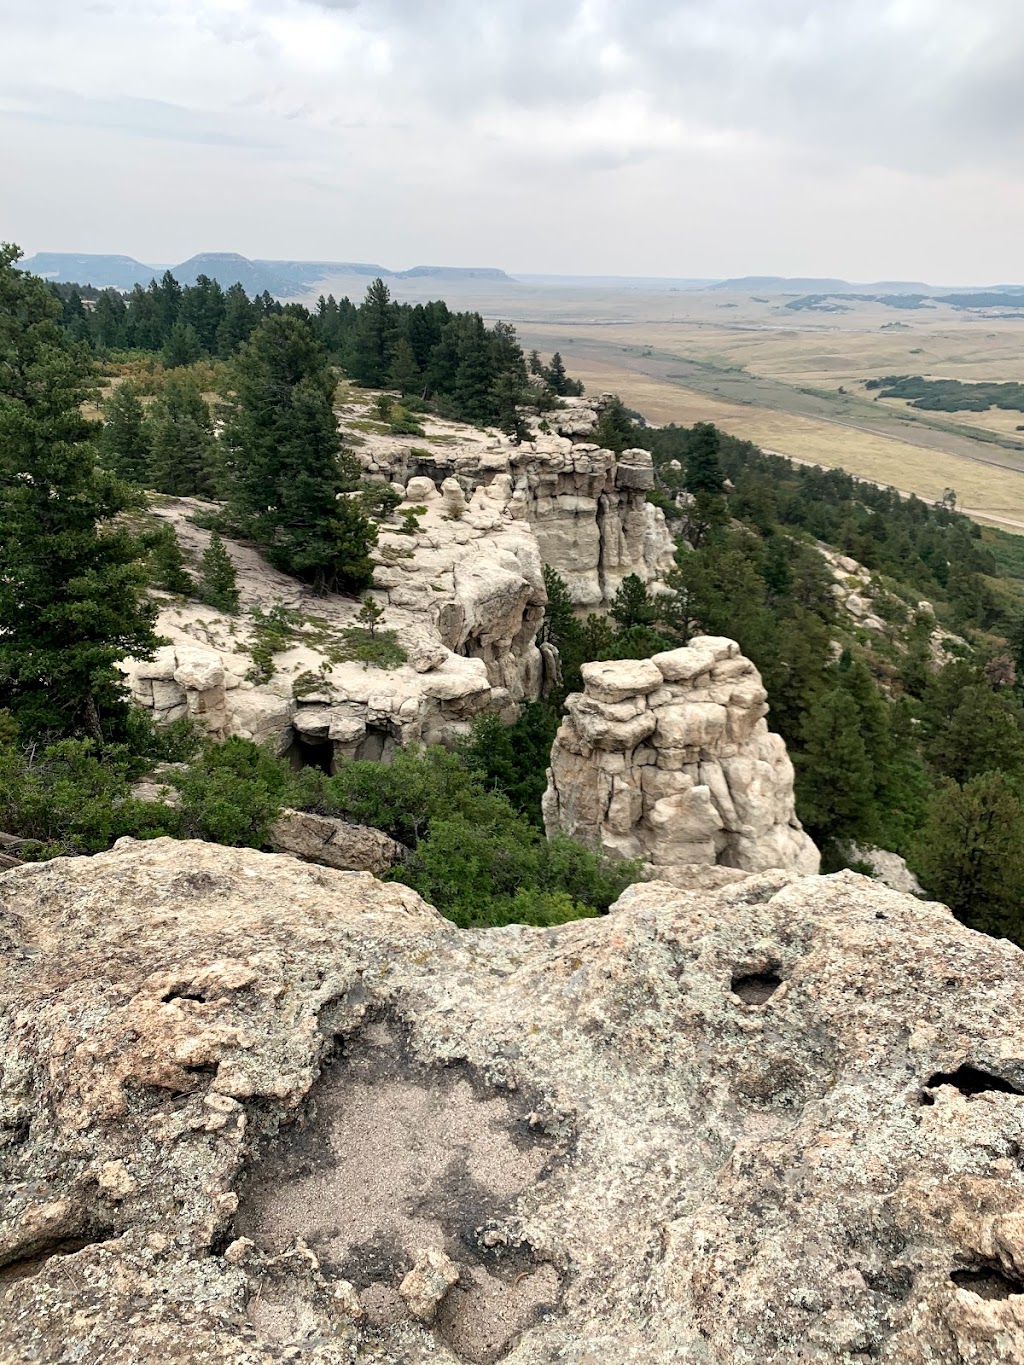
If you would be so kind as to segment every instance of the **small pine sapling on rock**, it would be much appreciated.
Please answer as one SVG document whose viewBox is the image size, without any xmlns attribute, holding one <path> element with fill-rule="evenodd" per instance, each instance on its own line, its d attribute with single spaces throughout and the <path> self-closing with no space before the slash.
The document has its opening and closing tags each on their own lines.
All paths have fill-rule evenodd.
<svg viewBox="0 0 1024 1365">
<path fill-rule="evenodd" d="M 184 558 L 173 527 L 169 525 L 163 525 L 153 534 L 149 556 L 150 580 L 155 587 L 171 593 L 186 596 L 195 595 L 195 585 L 185 566 Z"/>
<path fill-rule="evenodd" d="M 375 639 L 378 627 L 384 624 L 385 609 L 377 603 L 367 594 L 362 600 L 362 605 L 356 616 L 356 621 L 360 627 L 367 631 L 371 639 Z"/>
<path fill-rule="evenodd" d="M 199 593 L 203 602 L 227 614 L 237 614 L 239 603 L 239 593 L 235 568 L 217 532 L 213 532 L 201 559 Z"/>
</svg>

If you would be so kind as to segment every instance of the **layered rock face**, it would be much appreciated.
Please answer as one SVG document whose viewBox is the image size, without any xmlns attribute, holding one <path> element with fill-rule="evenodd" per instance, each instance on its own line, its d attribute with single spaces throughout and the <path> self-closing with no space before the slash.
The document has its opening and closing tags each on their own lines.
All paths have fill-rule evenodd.
<svg viewBox="0 0 1024 1365">
<path fill-rule="evenodd" d="M 754 665 L 740 654 L 737 643 L 717 637 L 696 637 L 689 646 L 644 660 L 591 663 L 583 666 L 584 693 L 571 695 L 553 747 L 543 814 L 549 835 L 561 832 L 620 856 L 644 858 L 661 876 L 676 866 L 720 863 L 749 871 L 790 867 L 804 874 L 817 872 L 820 857 L 795 815 L 792 768 L 782 738 L 768 731 L 766 693 Z"/>
<path fill-rule="evenodd" d="M 156 631 L 170 641 L 149 661 L 128 660 L 123 667 L 134 700 L 163 724 L 189 714 L 215 738 L 237 735 L 268 744 L 280 754 L 297 747 L 326 766 L 333 757 L 387 758 L 396 745 L 448 742 L 467 731 L 473 716 L 488 710 L 513 720 L 520 702 L 540 697 L 546 664 L 536 640 L 546 601 L 538 546 L 527 524 L 511 515 L 499 489 L 482 488 L 468 505 L 459 488 L 443 497 L 426 479 L 412 481 L 410 507 L 427 505 L 411 535 L 384 526 L 378 539 L 374 597 L 386 610 L 384 628 L 396 631 L 409 662 L 391 671 L 338 658 L 346 627 L 353 626 L 360 603 L 340 596 L 315 597 L 298 582 L 272 569 L 252 547 L 225 542 L 238 574 L 242 612 L 234 618 L 197 603 L 163 598 Z M 254 650 L 259 634 L 251 611 L 284 613 L 286 633 L 270 678 L 254 678 Z M 173 525 L 186 554 L 197 560 L 209 536 L 187 519 L 199 506 L 191 500 L 163 501 L 152 510 Z"/>
<path fill-rule="evenodd" d="M 655 486 L 651 453 L 638 449 L 616 453 L 579 439 L 593 428 L 602 402 L 576 399 L 564 410 L 547 415 L 551 432 L 517 446 L 504 436 L 433 421 L 429 428 L 435 439 L 449 442 L 426 449 L 399 438 L 377 434 L 366 438 L 358 453 L 369 475 L 409 486 L 409 481 L 428 479 L 438 488 L 452 478 L 470 496 L 489 486 L 512 517 L 527 520 L 538 542 L 541 558 L 564 578 L 575 605 L 591 609 L 610 604 L 623 578 L 635 573 L 646 583 L 658 579 L 673 566 L 674 544 L 662 512 L 646 502 L 645 492 Z"/>
<path fill-rule="evenodd" d="M 0 1361 L 260 1365 L 298 1358 L 322 1365 L 496 1362 L 518 1365 L 786 1365 L 872 1361 L 887 1365 L 1009 1365 L 1024 1357 L 1024 954 L 964 929 L 948 913 L 849 873 L 821 879 L 698 868 L 718 889 L 682 891 L 658 882 L 631 888 L 609 917 L 540 930 L 458 931 L 406 888 L 256 852 L 160 840 L 1 873 Z"/>
</svg>

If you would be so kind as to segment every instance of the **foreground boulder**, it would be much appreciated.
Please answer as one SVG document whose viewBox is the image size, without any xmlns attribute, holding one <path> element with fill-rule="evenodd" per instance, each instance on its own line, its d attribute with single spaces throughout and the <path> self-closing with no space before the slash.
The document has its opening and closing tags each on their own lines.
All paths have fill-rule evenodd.
<svg viewBox="0 0 1024 1365">
<path fill-rule="evenodd" d="M 554 743 L 543 806 L 549 836 L 561 832 L 616 855 L 646 860 L 661 875 L 678 881 L 677 868 L 718 863 L 748 871 L 788 868 L 807 874 L 819 871 L 819 853 L 795 814 L 792 767 L 782 737 L 768 731 L 766 693 L 757 670 L 730 639 L 696 636 L 687 647 L 660 654 L 653 659 L 594 662 L 583 666 L 584 692 L 568 697 L 565 717 Z"/>
<path fill-rule="evenodd" d="M 378 1362 L 654 1365 L 880 1361 L 885 1365 L 987 1365 L 1024 1359 L 1024 954 L 960 927 L 944 908 L 905 897 L 851 873 L 801 880 L 780 872 L 728 879 L 697 892 L 651 883 L 630 889 L 610 916 L 548 930 L 457 931 L 408 888 L 255 852 L 156 839 L 93 858 L 26 866 L 1 874 L 0 1093 L 0 1360 L 24 1362 Z"/>
</svg>

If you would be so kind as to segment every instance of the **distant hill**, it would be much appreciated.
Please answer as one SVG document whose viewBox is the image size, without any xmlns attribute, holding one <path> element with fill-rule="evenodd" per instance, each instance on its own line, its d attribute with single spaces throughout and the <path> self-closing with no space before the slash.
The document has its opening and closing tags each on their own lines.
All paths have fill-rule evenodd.
<svg viewBox="0 0 1024 1365">
<path fill-rule="evenodd" d="M 53 281 L 130 291 L 136 284 L 146 285 L 169 269 L 180 284 L 193 284 L 201 273 L 227 287 L 239 281 L 250 295 L 266 292 L 284 298 L 310 294 L 322 281 L 330 281 L 332 288 L 351 277 L 354 289 L 361 291 L 363 282 L 379 276 L 387 280 L 433 280 L 444 282 L 486 281 L 514 286 L 515 281 L 502 270 L 491 267 L 451 267 L 423 265 L 397 272 L 373 263 L 277 260 L 253 260 L 236 253 L 201 253 L 170 267 L 145 264 L 129 256 L 100 254 L 41 252 L 25 260 L 23 268 Z"/>
<path fill-rule="evenodd" d="M 715 290 L 743 293 L 755 291 L 768 294 L 793 293 L 823 295 L 890 294 L 908 295 L 938 292 L 932 286 L 919 282 L 884 281 L 872 283 L 852 283 L 844 279 L 762 276 L 749 276 L 723 280 L 712 286 Z"/>
</svg>

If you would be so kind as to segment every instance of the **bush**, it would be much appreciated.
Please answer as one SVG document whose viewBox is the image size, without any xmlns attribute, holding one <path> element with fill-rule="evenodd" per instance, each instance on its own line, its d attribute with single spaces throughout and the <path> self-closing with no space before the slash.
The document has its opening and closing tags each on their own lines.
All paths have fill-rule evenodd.
<svg viewBox="0 0 1024 1365">
<path fill-rule="evenodd" d="M 449 918 L 463 927 L 524 923 L 543 925 L 605 912 L 626 887 L 642 875 L 638 864 L 613 861 L 562 836 L 550 842 L 500 793 L 487 788 L 483 775 L 469 770 L 461 757 L 436 746 L 418 753 L 399 749 L 390 765 L 359 761 L 345 763 L 334 777 L 309 780 L 304 792 L 293 795 L 295 803 L 380 828 L 413 850 L 410 862 L 392 872 L 391 877 L 411 886 Z"/>
</svg>

